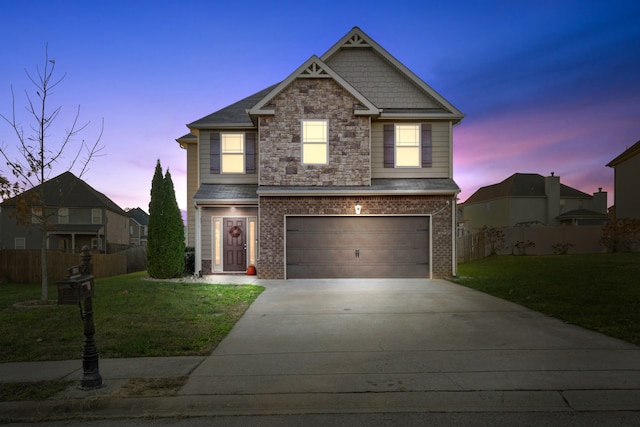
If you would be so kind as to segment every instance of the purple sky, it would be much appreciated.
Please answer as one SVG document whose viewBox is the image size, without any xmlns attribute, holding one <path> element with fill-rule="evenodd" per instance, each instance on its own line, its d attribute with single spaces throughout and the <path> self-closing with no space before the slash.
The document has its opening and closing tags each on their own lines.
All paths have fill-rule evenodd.
<svg viewBox="0 0 640 427">
<path fill-rule="evenodd" d="M 454 178 L 462 190 L 462 202 L 481 186 L 497 183 L 517 172 L 560 175 L 563 183 L 590 194 L 602 187 L 613 201 L 613 170 L 604 166 L 640 138 L 640 1 L 461 1 L 433 2 L 399 0 L 378 8 L 371 3 L 326 0 L 322 3 L 245 1 L 106 1 L 102 2 L 37 0 L 33 1 L 0 1 L 0 113 L 11 115 L 11 84 L 16 92 L 17 111 L 25 128 L 32 124 L 24 114 L 24 90 L 32 90 L 25 73 L 43 65 L 46 43 L 60 75 L 67 76 L 52 96 L 50 107 L 64 107 L 57 124 L 66 127 L 74 110 L 81 105 L 81 119 L 91 122 L 80 138 L 93 141 L 104 118 L 103 156 L 96 159 L 82 179 L 123 207 L 148 209 L 150 187 L 156 160 L 171 170 L 179 206 L 186 209 L 185 153 L 174 140 L 187 132 L 186 124 L 279 81 L 314 54 L 321 55 L 354 26 L 358 26 L 468 116 L 454 130 Z M 11 148 L 16 141 L 7 125 L 0 122 L 0 145 Z M 71 158 L 65 158 L 51 176 L 65 171 Z M 11 175 L 4 164 L 0 164 L 0 174 Z"/>
</svg>

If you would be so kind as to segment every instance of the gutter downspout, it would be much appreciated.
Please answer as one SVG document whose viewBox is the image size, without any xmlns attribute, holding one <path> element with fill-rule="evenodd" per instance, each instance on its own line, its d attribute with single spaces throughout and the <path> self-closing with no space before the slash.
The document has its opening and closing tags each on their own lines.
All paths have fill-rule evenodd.
<svg viewBox="0 0 640 427">
<path fill-rule="evenodd" d="M 196 203 L 194 203 L 195 213 L 195 251 L 194 249 L 195 264 L 194 273 L 200 275 L 202 271 L 202 263 L 201 232 L 201 210 Z"/>
<path fill-rule="evenodd" d="M 451 208 L 452 210 L 452 276 L 455 277 L 457 276 L 457 236 L 456 217 L 457 211 L 456 194 L 452 198 Z"/>
</svg>

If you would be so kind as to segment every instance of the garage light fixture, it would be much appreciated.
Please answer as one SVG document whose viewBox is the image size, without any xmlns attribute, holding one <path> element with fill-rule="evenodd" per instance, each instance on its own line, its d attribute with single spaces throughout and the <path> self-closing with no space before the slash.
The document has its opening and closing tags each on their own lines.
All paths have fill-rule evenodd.
<svg viewBox="0 0 640 427">
<path fill-rule="evenodd" d="M 360 215 L 362 206 L 361 206 L 359 202 L 357 202 L 357 204 L 355 206 L 355 211 L 356 215 Z"/>
</svg>

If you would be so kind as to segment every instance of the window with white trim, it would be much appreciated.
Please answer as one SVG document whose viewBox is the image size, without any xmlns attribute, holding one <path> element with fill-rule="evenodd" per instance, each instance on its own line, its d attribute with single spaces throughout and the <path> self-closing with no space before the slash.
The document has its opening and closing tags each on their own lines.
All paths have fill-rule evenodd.
<svg viewBox="0 0 640 427">
<path fill-rule="evenodd" d="M 61 224 L 68 224 L 69 222 L 69 209 L 67 208 L 58 208 L 58 223 Z"/>
<path fill-rule="evenodd" d="M 244 137 L 244 133 L 221 133 L 221 173 L 245 173 L 245 163 L 244 154 L 245 150 Z"/>
<path fill-rule="evenodd" d="M 328 164 L 328 120 L 310 120 L 303 120 L 301 125 L 302 131 L 301 141 L 302 145 L 302 164 L 319 164 L 324 165 Z"/>
<path fill-rule="evenodd" d="M 102 218 L 102 209 L 97 208 L 93 208 L 92 211 L 92 224 L 101 224 L 103 223 Z"/>
<path fill-rule="evenodd" d="M 42 207 L 38 206 L 34 206 L 31 208 L 32 218 L 32 223 L 34 224 L 38 224 L 42 223 L 43 219 L 43 211 Z"/>
<path fill-rule="evenodd" d="M 421 152 L 420 128 L 419 124 L 399 124 L 395 126 L 395 167 L 421 167 L 421 160 L 420 156 Z"/>
<path fill-rule="evenodd" d="M 22 250 L 26 249 L 26 238 L 24 237 L 16 237 L 14 240 L 14 248 L 17 250 Z"/>
</svg>

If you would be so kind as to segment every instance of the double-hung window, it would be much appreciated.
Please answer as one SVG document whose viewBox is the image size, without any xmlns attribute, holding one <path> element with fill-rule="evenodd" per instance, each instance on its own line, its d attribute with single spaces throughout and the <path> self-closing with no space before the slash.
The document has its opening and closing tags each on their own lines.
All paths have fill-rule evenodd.
<svg viewBox="0 0 640 427">
<path fill-rule="evenodd" d="M 92 220 L 92 224 L 101 224 L 103 223 L 102 218 L 102 209 L 98 208 L 92 208 L 91 210 Z"/>
<path fill-rule="evenodd" d="M 256 174 L 256 151 L 257 145 L 255 132 L 211 132 L 210 137 L 210 173 L 215 174 Z"/>
<path fill-rule="evenodd" d="M 432 125 L 427 123 L 419 124 L 383 124 L 383 142 L 384 164 L 384 168 L 431 168 L 433 163 Z"/>
<path fill-rule="evenodd" d="M 69 210 L 68 208 L 64 208 L 60 207 L 62 208 L 58 208 L 58 223 L 61 224 L 68 224 L 69 222 Z"/>
<path fill-rule="evenodd" d="M 22 250 L 26 249 L 26 238 L 24 237 L 15 237 L 14 242 L 14 248 L 17 250 Z"/>
<path fill-rule="evenodd" d="M 221 133 L 221 173 L 244 173 L 245 169 L 244 152 L 245 154 L 244 133 Z"/>
<path fill-rule="evenodd" d="M 324 165 L 328 164 L 328 120 L 302 120 L 301 128 L 302 126 L 302 164 L 319 164 Z"/>
<path fill-rule="evenodd" d="M 395 125 L 395 167 L 420 167 L 421 163 L 420 158 L 420 125 L 414 124 Z"/>
</svg>

